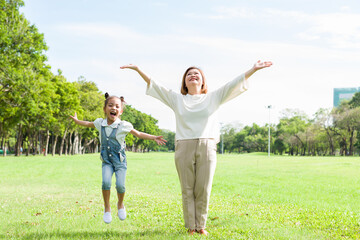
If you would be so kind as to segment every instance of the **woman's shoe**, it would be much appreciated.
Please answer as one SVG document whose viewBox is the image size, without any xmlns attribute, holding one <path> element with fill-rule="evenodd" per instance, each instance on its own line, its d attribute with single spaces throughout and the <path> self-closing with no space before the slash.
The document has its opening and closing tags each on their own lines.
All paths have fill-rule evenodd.
<svg viewBox="0 0 360 240">
<path fill-rule="evenodd" d="M 200 229 L 202 230 L 198 230 L 197 232 L 202 235 L 208 236 L 208 232 L 204 229 Z"/>
</svg>

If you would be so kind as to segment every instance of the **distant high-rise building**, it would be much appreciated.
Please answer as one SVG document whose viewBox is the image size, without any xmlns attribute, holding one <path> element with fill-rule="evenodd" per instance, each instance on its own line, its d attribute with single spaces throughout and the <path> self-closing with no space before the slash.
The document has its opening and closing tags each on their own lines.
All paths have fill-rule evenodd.
<svg viewBox="0 0 360 240">
<path fill-rule="evenodd" d="M 360 92 L 360 87 L 356 88 L 334 88 L 334 92 L 333 105 L 334 107 L 338 107 L 340 105 L 341 101 L 346 100 L 351 100 L 351 99 L 356 92 Z"/>
</svg>

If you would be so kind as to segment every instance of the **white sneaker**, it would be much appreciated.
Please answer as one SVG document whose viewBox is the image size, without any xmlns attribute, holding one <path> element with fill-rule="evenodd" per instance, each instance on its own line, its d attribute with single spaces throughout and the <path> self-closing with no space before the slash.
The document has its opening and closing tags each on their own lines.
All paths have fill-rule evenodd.
<svg viewBox="0 0 360 240">
<path fill-rule="evenodd" d="M 124 205 L 124 208 L 118 210 L 118 216 L 120 220 L 125 220 L 126 218 L 126 210 Z"/>
<path fill-rule="evenodd" d="M 112 219 L 111 212 L 104 212 L 103 219 L 106 224 L 107 224 L 111 223 Z"/>
</svg>

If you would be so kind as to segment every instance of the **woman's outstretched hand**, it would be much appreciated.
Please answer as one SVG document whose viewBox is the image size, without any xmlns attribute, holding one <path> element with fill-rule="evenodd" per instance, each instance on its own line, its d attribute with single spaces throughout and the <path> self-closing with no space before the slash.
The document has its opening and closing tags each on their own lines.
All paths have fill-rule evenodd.
<svg viewBox="0 0 360 240">
<path fill-rule="evenodd" d="M 120 69 L 130 69 L 136 71 L 144 80 L 149 86 L 150 83 L 150 78 L 144 73 L 140 70 L 138 66 L 132 64 L 128 64 L 128 65 L 121 66 Z"/>
<path fill-rule="evenodd" d="M 135 65 L 131 64 L 130 64 L 122 66 L 121 65 L 120 69 L 131 69 L 137 71 L 140 69 Z"/>
<path fill-rule="evenodd" d="M 253 67 L 251 69 L 246 72 L 245 73 L 245 79 L 247 79 L 253 74 L 257 71 L 264 68 L 270 67 L 272 64 L 272 62 L 268 61 L 261 62 L 263 61 L 259 60 L 253 65 Z"/>
<path fill-rule="evenodd" d="M 263 61 L 259 60 L 254 64 L 253 68 L 255 71 L 268 67 L 269 67 L 273 64 L 272 63 L 271 61 L 267 61 L 261 62 Z"/>
</svg>

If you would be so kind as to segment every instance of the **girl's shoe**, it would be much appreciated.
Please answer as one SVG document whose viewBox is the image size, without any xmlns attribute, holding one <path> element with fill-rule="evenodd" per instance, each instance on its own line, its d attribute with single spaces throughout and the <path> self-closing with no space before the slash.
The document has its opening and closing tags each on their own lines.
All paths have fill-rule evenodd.
<svg viewBox="0 0 360 240">
<path fill-rule="evenodd" d="M 188 229 L 188 233 L 189 235 L 193 235 L 196 231 L 197 230 Z"/>
<path fill-rule="evenodd" d="M 106 224 L 107 224 L 111 223 L 112 219 L 111 212 L 104 212 L 103 219 Z"/>
<path fill-rule="evenodd" d="M 124 205 L 124 208 L 118 209 L 118 216 L 120 220 L 125 220 L 126 218 L 126 210 Z"/>
</svg>

